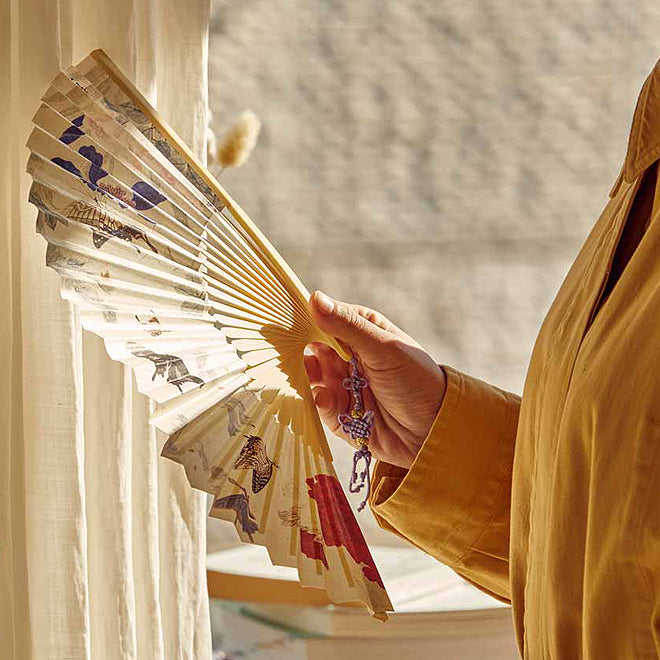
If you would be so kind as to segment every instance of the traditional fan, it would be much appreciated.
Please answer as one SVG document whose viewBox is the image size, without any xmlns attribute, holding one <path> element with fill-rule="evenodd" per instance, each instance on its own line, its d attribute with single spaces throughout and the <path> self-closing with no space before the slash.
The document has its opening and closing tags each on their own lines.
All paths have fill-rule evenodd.
<svg viewBox="0 0 660 660">
<path fill-rule="evenodd" d="M 57 76 L 44 95 L 27 144 L 31 152 L 27 168 L 33 179 L 29 201 L 38 208 L 37 229 L 48 242 L 46 262 L 61 275 L 61 295 L 78 306 L 83 327 L 103 337 L 109 356 L 133 367 L 139 390 L 157 402 L 151 422 L 169 436 L 161 454 L 182 464 L 192 486 L 215 495 L 210 515 L 234 522 L 242 541 L 266 546 L 274 564 L 297 567 L 302 585 L 325 588 L 333 602 L 361 601 L 380 619 L 392 608 L 373 560 L 333 468 L 331 454 L 313 401 L 303 362 L 304 347 L 311 341 L 324 341 L 349 360 L 345 350 L 313 324 L 307 308 L 308 292 L 263 235 L 102 50 L 96 50 L 76 66 Z"/>
</svg>

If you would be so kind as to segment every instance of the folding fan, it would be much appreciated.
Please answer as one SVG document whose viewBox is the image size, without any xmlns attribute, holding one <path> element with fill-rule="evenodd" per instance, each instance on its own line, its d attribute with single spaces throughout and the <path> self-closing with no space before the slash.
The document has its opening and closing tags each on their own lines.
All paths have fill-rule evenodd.
<svg viewBox="0 0 660 660">
<path fill-rule="evenodd" d="M 304 346 L 312 341 L 326 342 L 348 361 L 350 355 L 314 324 L 307 310 L 308 291 L 263 235 L 102 50 L 98 50 L 54 79 L 42 98 L 27 145 L 31 152 L 27 168 L 33 179 L 29 201 L 38 208 L 37 230 L 47 241 L 46 263 L 60 274 L 61 296 L 77 304 L 83 327 L 103 337 L 109 356 L 132 367 L 139 390 L 156 402 L 151 422 L 169 436 L 161 454 L 183 465 L 191 485 L 214 495 L 210 516 L 233 522 L 242 541 L 266 546 L 273 564 L 296 567 L 302 585 L 324 588 L 333 602 L 361 601 L 374 616 L 384 619 L 392 607 L 377 569 L 334 470 L 331 455 L 313 400 L 303 361 Z"/>
</svg>

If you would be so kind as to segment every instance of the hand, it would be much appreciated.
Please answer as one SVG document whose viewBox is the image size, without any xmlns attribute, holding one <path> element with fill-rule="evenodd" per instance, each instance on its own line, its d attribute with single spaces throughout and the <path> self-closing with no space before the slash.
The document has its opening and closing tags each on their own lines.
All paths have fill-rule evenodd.
<svg viewBox="0 0 660 660">
<path fill-rule="evenodd" d="M 364 408 L 375 412 L 375 422 L 369 441 L 369 447 L 375 458 L 408 469 L 419 451 L 440 409 L 446 386 L 446 374 L 419 344 L 379 313 L 368 308 L 336 301 L 318 291 L 311 296 L 310 309 L 314 320 L 322 330 L 335 337 L 352 350 L 358 359 L 361 374 L 366 378 L 369 384 L 363 391 Z M 332 431 L 356 447 L 356 443 L 341 430 L 337 415 L 348 411 L 352 402 L 350 392 L 343 388 L 342 380 L 349 375 L 349 366 L 326 344 L 314 343 L 309 345 L 314 355 L 305 355 L 305 364 L 321 419 Z"/>
</svg>

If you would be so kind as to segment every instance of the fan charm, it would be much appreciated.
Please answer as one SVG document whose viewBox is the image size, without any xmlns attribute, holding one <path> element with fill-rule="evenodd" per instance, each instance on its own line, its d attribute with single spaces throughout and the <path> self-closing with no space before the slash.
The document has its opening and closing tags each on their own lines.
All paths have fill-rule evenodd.
<svg viewBox="0 0 660 660">
<path fill-rule="evenodd" d="M 367 380 L 360 375 L 356 359 L 354 355 L 351 360 L 351 375 L 343 380 L 343 387 L 352 393 L 353 405 L 351 412 L 338 414 L 338 420 L 344 432 L 349 434 L 351 438 L 356 441 L 359 447 L 354 454 L 349 487 L 350 493 L 359 493 L 366 485 L 366 490 L 364 498 L 357 508 L 358 512 L 362 511 L 368 500 L 370 489 L 370 474 L 369 470 L 372 455 L 368 447 L 368 441 L 374 421 L 374 411 L 364 411 L 361 390 L 368 385 Z M 358 466 L 361 460 L 364 462 L 364 469 L 358 473 Z"/>
</svg>

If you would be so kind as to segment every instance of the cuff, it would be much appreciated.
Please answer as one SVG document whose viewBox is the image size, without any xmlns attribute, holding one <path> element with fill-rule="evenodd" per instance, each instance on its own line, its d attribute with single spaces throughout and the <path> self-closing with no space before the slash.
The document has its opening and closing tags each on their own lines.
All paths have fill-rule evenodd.
<svg viewBox="0 0 660 660">
<path fill-rule="evenodd" d="M 518 397 L 442 364 L 447 377 L 446 391 L 438 414 L 417 456 L 408 470 L 380 461 L 376 462 L 372 479 L 371 509 L 380 526 L 404 538 L 449 566 L 457 566 L 462 558 L 472 549 L 501 506 L 506 488 L 510 488 L 510 481 L 519 402 Z M 507 537 L 501 541 L 508 547 L 508 529 L 501 530 Z"/>
</svg>

